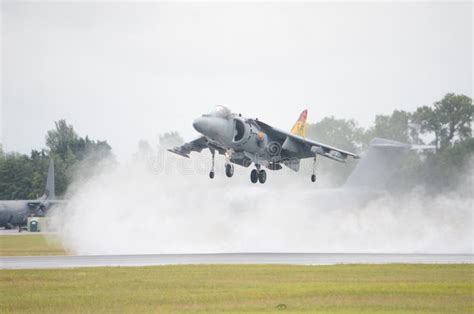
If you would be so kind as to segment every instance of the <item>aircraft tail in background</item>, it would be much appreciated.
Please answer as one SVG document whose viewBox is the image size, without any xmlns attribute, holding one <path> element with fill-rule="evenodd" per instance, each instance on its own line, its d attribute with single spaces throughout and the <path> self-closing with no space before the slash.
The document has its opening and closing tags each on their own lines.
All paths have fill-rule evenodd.
<svg viewBox="0 0 474 314">
<path fill-rule="evenodd" d="M 368 150 L 358 163 L 357 165 L 347 180 L 343 187 L 348 188 L 359 188 L 384 189 L 397 170 L 400 168 L 404 154 L 411 150 L 421 150 L 434 149 L 434 146 L 420 145 L 412 145 L 382 138 L 373 138 L 370 143 Z"/>
<path fill-rule="evenodd" d="M 308 110 L 304 110 L 300 115 L 299 118 L 294 125 L 291 130 L 291 133 L 297 135 L 301 137 L 305 137 L 306 130 L 307 126 L 307 121 L 306 123 Z"/>
<path fill-rule="evenodd" d="M 47 200 L 53 200 L 56 198 L 55 193 L 55 181 L 54 166 L 54 162 L 52 158 L 51 157 L 49 164 L 48 173 L 46 183 L 45 190 L 43 198 Z"/>
</svg>

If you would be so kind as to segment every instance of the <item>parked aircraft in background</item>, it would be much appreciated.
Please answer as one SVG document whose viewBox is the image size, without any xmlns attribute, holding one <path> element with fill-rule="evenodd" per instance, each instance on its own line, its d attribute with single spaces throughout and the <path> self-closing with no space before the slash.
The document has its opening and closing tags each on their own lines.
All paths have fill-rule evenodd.
<svg viewBox="0 0 474 314">
<path fill-rule="evenodd" d="M 28 216 L 44 216 L 47 210 L 55 204 L 62 202 L 55 199 L 55 188 L 54 165 L 53 161 L 51 158 L 49 165 L 44 195 L 36 200 L 12 200 L 0 201 L 0 227 L 4 227 L 7 229 L 11 229 L 17 226 L 21 232 L 21 227 L 26 225 Z"/>
<path fill-rule="evenodd" d="M 315 171 L 317 154 L 342 163 L 350 156 L 358 160 L 359 156 L 353 153 L 305 138 L 307 110 L 304 110 L 289 133 L 271 126 L 257 119 L 245 118 L 238 114 L 233 113 L 227 108 L 223 106 L 217 106 L 213 112 L 201 116 L 193 122 L 193 126 L 202 136 L 195 140 L 178 147 L 169 150 L 169 151 L 188 158 L 192 151 L 200 152 L 207 147 L 212 155 L 212 167 L 209 175 L 212 180 L 215 174 L 214 167 L 215 151 L 226 157 L 225 172 L 227 177 L 232 177 L 234 172 L 233 164 L 248 167 L 253 163 L 256 167 L 251 171 L 250 178 L 252 183 L 265 183 L 267 175 L 262 166 L 272 170 L 280 170 L 284 165 L 295 171 L 299 171 L 301 159 L 313 158 L 313 172 L 310 180 L 315 183 L 316 179 Z"/>
</svg>

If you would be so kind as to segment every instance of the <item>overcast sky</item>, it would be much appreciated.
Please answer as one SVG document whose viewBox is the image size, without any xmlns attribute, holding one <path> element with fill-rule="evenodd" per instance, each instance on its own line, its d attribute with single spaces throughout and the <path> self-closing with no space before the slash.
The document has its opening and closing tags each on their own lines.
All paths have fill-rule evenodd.
<svg viewBox="0 0 474 314">
<path fill-rule="evenodd" d="M 448 92 L 462 93 L 472 97 L 472 3 L 341 3 L 233 4 L 99 3 L 20 3 L 16 1 L 3 1 L 1 9 L 1 55 L 2 91 L 0 117 L 0 138 L 5 150 L 27 153 L 32 149 L 43 149 L 46 131 L 54 127 L 54 120 L 65 119 L 73 125 L 80 135 L 108 141 L 119 158 L 124 158 L 136 151 L 138 139 L 148 139 L 154 146 L 160 133 L 176 130 L 188 141 L 198 136 L 192 128 L 192 119 L 219 104 L 226 104 L 234 111 L 289 129 L 303 108 L 309 109 L 308 121 L 315 122 L 326 116 L 356 119 L 362 126 L 369 126 L 376 114 L 389 114 L 395 109 L 412 110 L 421 105 L 430 105 Z"/>
</svg>

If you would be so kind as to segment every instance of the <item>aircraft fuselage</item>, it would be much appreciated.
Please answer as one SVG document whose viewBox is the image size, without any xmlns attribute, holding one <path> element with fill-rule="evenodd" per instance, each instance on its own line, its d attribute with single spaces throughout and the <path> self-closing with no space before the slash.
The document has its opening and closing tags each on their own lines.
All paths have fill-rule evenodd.
<svg viewBox="0 0 474 314">
<path fill-rule="evenodd" d="M 30 211 L 30 208 L 27 201 L 17 201 L 14 200 L 10 201 L 0 201 L 0 227 L 11 228 L 15 226 L 20 226 L 26 224 L 27 217 Z"/>
<path fill-rule="evenodd" d="M 273 143 L 273 147 L 266 134 L 260 129 L 258 125 L 253 124 L 251 119 L 246 119 L 237 115 L 232 115 L 228 120 L 220 117 L 210 116 L 204 115 L 198 118 L 193 122 L 193 126 L 196 130 L 207 138 L 210 144 L 228 151 L 232 151 L 233 158 L 247 158 L 253 163 L 266 165 L 270 161 L 280 161 L 281 144 Z"/>
</svg>

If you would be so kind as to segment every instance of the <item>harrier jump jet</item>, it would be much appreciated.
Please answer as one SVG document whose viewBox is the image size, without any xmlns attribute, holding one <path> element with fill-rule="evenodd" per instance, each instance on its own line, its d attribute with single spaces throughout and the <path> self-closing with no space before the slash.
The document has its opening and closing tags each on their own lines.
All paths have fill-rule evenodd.
<svg viewBox="0 0 474 314">
<path fill-rule="evenodd" d="M 348 156 L 358 159 L 356 154 L 305 138 L 307 110 L 304 110 L 289 133 L 271 126 L 257 119 L 245 118 L 238 114 L 233 113 L 227 108 L 223 106 L 218 106 L 211 113 L 202 115 L 193 122 L 193 128 L 203 135 L 195 140 L 178 147 L 169 150 L 169 151 L 188 158 L 192 151 L 200 152 L 204 149 L 209 149 L 212 155 L 212 167 L 209 175 L 211 179 L 215 176 L 214 166 L 215 152 L 224 155 L 226 160 L 225 171 L 227 177 L 232 177 L 234 172 L 233 163 L 247 168 L 253 163 L 256 167 L 251 171 L 250 178 L 252 183 L 265 183 L 267 175 L 262 166 L 271 170 L 281 170 L 283 164 L 294 171 L 299 171 L 301 159 L 313 158 L 313 172 L 311 176 L 311 181 L 316 182 L 315 168 L 317 154 L 339 162 L 345 162 Z"/>
</svg>

